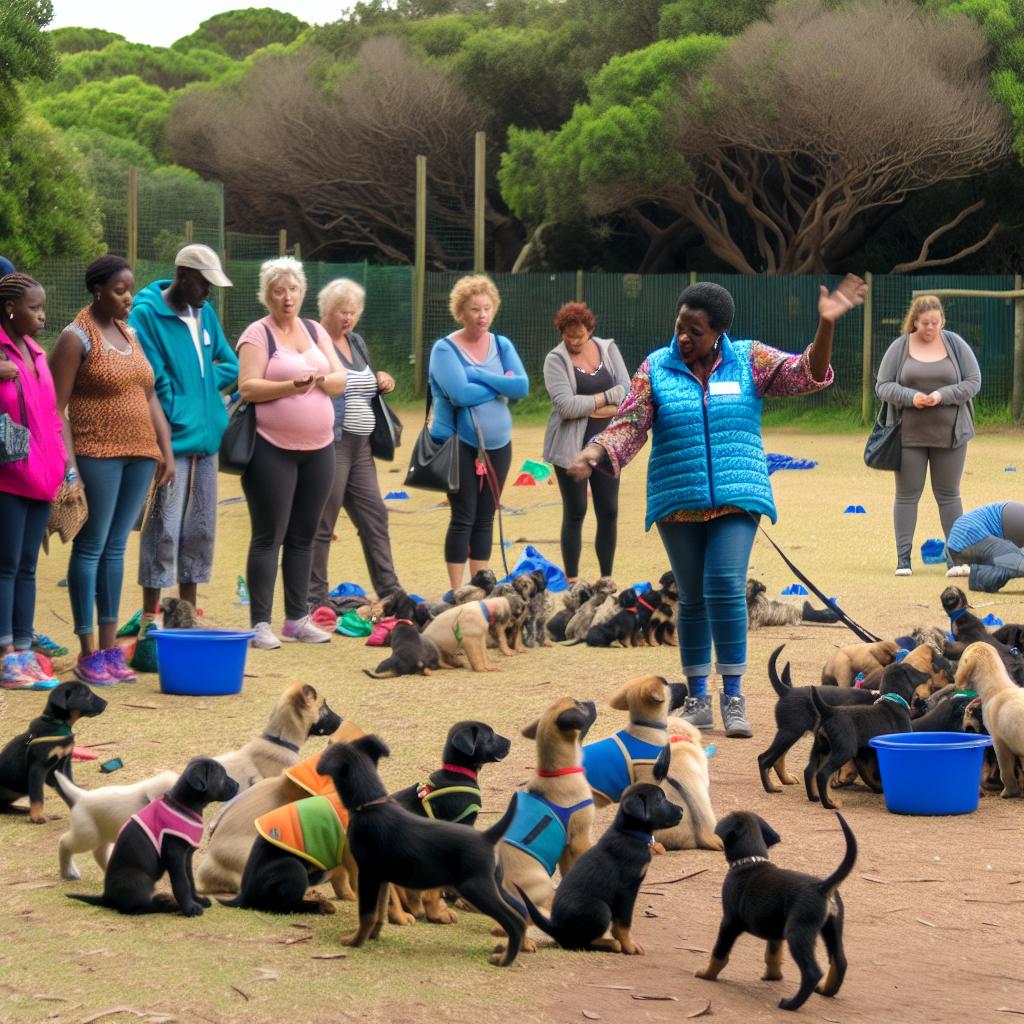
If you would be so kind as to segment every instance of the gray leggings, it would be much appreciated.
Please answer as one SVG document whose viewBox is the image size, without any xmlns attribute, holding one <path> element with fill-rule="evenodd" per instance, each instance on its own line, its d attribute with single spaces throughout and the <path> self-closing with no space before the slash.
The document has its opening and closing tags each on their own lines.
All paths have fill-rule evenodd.
<svg viewBox="0 0 1024 1024">
<path fill-rule="evenodd" d="M 952 449 L 931 447 L 903 447 L 901 469 L 895 474 L 896 492 L 894 507 L 894 524 L 898 557 L 909 556 L 912 550 L 917 518 L 918 503 L 924 488 L 926 473 L 930 465 L 931 488 L 938 506 L 943 533 L 947 536 L 954 523 L 964 512 L 959 491 L 967 450 L 967 444 Z"/>
</svg>

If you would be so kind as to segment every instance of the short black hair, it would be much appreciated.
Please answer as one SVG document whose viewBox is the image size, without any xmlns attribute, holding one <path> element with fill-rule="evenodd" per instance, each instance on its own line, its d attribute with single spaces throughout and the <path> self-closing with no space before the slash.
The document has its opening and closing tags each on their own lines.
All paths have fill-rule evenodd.
<svg viewBox="0 0 1024 1024">
<path fill-rule="evenodd" d="M 735 312 L 735 303 L 730 293 L 722 286 L 709 282 L 699 282 L 686 287 L 678 298 L 676 311 L 677 315 L 684 304 L 690 309 L 701 309 L 705 311 L 711 326 L 723 330 L 728 330 L 732 323 Z"/>
<path fill-rule="evenodd" d="M 120 273 L 131 268 L 127 260 L 112 254 L 107 254 L 94 260 L 86 267 L 84 280 L 86 289 L 91 292 L 98 286 L 105 284 Z"/>
</svg>

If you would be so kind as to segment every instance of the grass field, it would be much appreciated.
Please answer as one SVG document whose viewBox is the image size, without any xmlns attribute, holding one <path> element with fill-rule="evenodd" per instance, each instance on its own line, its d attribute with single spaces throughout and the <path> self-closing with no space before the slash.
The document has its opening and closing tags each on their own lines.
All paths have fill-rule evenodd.
<svg viewBox="0 0 1024 1024">
<path fill-rule="evenodd" d="M 545 950 L 504 972 L 488 966 L 489 922 L 465 913 L 457 926 L 388 927 L 376 946 L 324 960 L 355 920 L 354 904 L 340 904 L 333 918 L 282 919 L 215 906 L 201 918 L 129 919 L 66 900 L 65 891 L 99 892 L 102 877 L 93 861 L 80 856 L 81 882 L 59 882 L 56 846 L 67 819 L 65 806 L 50 793 L 45 826 L 31 826 L 20 816 L 0 816 L 0 1022 L 82 1021 L 121 1006 L 102 1021 L 324 1022 L 345 1020 L 578 1021 L 585 1010 L 607 1021 L 676 1021 L 710 1003 L 719 1020 L 778 1020 L 777 998 L 795 987 L 791 963 L 784 983 L 759 982 L 762 948 L 748 937 L 716 986 L 692 978 L 714 939 L 724 861 L 716 852 L 677 853 L 654 861 L 634 930 L 648 951 L 642 960 Z M 382 768 L 388 786 L 408 785 L 437 767 L 445 731 L 458 718 L 479 717 L 515 740 L 509 760 L 482 773 L 486 823 L 533 770 L 533 748 L 518 731 L 560 695 L 595 699 L 600 713 L 591 738 L 604 736 L 625 724 L 606 699 L 626 677 L 652 671 L 679 678 L 677 649 L 605 650 L 554 647 L 502 662 L 500 674 L 447 673 L 373 682 L 360 672 L 381 657 L 359 641 L 338 637 L 329 645 L 250 653 L 243 695 L 233 698 L 178 699 L 160 694 L 155 677 L 107 691 L 109 710 L 80 728 L 79 739 L 123 759 L 125 767 L 109 781 L 121 783 L 237 747 L 262 730 L 269 707 L 287 683 L 298 678 L 323 690 L 335 711 L 388 740 L 394 753 Z M 845 887 L 850 975 L 837 1001 L 811 1000 L 802 1016 L 833 1021 L 1009 1019 L 999 1008 L 1024 1010 L 1020 850 L 1022 803 L 986 798 L 975 815 L 951 820 L 888 816 L 880 798 L 857 789 L 846 794 L 846 813 L 861 842 L 860 862 Z M 896 580 L 891 520 L 892 477 L 862 467 L 862 433 L 824 434 L 768 429 L 765 449 L 819 461 L 812 472 L 780 472 L 772 478 L 781 519 L 771 533 L 794 560 L 856 619 L 881 636 L 894 636 L 919 623 L 942 625 L 943 567 L 915 565 L 915 577 Z M 771 740 L 774 699 L 764 673 L 768 651 L 785 641 L 797 682 L 813 682 L 831 646 L 853 639 L 842 627 L 805 626 L 753 633 L 746 690 L 756 738 L 746 742 L 715 737 L 711 796 L 718 814 L 745 807 L 761 813 L 784 835 L 773 859 L 824 876 L 840 858 L 841 841 L 834 818 L 792 789 L 771 798 L 761 791 L 753 758 Z M 409 502 L 392 502 L 391 532 L 399 575 L 408 590 L 433 597 L 445 589 L 442 542 L 448 516 L 431 495 L 414 491 Z M 963 487 L 964 507 L 1023 496 L 1024 468 L 1017 432 L 981 434 L 971 445 Z M 656 533 L 643 533 L 646 453 L 623 476 L 616 579 L 622 585 L 659 576 L 668 566 Z M 200 605 L 217 625 L 246 625 L 246 610 L 234 605 L 235 578 L 243 572 L 250 525 L 244 503 L 221 505 L 214 583 L 200 588 Z M 526 540 L 557 561 L 560 506 L 556 487 L 507 487 L 505 529 L 515 557 Z M 68 552 L 58 544 L 41 563 L 37 628 L 72 646 L 67 592 L 57 587 Z M 0 744 L 21 730 L 45 703 L 40 694 L 0 694 Z M 332 579 L 367 582 L 351 525 L 342 518 L 332 559 Z M 763 539 L 755 545 L 751 568 L 775 596 L 793 579 Z M 1009 622 L 1024 619 L 1024 580 L 975 604 Z M 524 458 L 539 458 L 543 427 L 532 425 L 516 429 L 514 471 Z M 915 545 L 940 534 L 934 502 L 925 492 Z M 106 781 L 93 762 L 76 765 L 76 781 L 90 789 Z M 402 476 L 382 464 L 382 489 L 400 487 Z M 221 477 L 221 499 L 240 495 L 237 479 Z M 124 591 L 122 618 L 136 610 L 138 590 Z M 407 452 L 417 425 L 416 411 L 406 410 Z M 137 542 L 131 540 L 126 582 L 134 582 Z M 583 574 L 597 575 L 592 550 L 585 550 Z M 866 516 L 843 515 L 850 503 L 865 505 Z M 702 874 L 677 884 L 669 880 L 703 869 Z M 643 995 L 671 996 L 675 1001 L 636 1000 Z"/>
</svg>

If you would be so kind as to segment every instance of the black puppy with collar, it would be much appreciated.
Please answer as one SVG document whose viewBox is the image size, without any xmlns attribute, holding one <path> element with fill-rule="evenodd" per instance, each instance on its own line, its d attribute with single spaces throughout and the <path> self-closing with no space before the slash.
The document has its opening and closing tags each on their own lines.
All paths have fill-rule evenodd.
<svg viewBox="0 0 1024 1024">
<path fill-rule="evenodd" d="M 532 902 L 522 888 L 517 887 L 532 921 L 563 948 L 571 950 L 597 950 L 642 956 L 644 949 L 631 935 L 634 906 L 639 888 L 648 870 L 654 844 L 653 831 L 674 827 L 683 819 L 683 809 L 668 800 L 660 786 L 648 783 L 631 785 L 623 794 L 614 821 L 595 846 L 583 853 L 570 869 L 556 891 L 549 920 Z M 654 768 L 655 779 L 662 780 L 667 772 L 669 759 L 663 751 Z M 610 926 L 612 938 L 604 937 Z"/>
<path fill-rule="evenodd" d="M 94 694 L 86 684 L 75 681 L 60 684 L 50 691 L 42 714 L 31 721 L 27 730 L 11 739 L 0 752 L 0 810 L 6 809 L 13 802 L 28 796 L 30 802 L 29 821 L 34 824 L 44 824 L 44 785 L 55 786 L 54 774 L 58 769 L 70 780 L 74 738 L 73 727 L 81 717 L 96 717 L 106 709 L 107 702 Z"/>
<path fill-rule="evenodd" d="M 399 621 L 389 635 L 391 655 L 378 664 L 375 671 L 363 670 L 370 678 L 379 679 L 413 674 L 428 675 L 431 671 L 439 668 L 439 653 L 433 642 L 421 635 L 416 625 L 409 621 Z"/>
<path fill-rule="evenodd" d="M 853 761 L 862 778 L 872 778 L 871 765 L 873 752 L 869 746 L 869 740 L 878 735 L 911 732 L 910 702 L 913 698 L 919 673 L 910 666 L 900 663 L 888 667 L 882 678 L 879 696 L 869 706 L 833 707 L 826 703 L 818 687 L 812 688 L 812 699 L 820 720 L 804 775 L 807 798 L 829 809 L 835 809 L 841 805 L 834 802 L 829 790 L 830 778 L 849 761 Z"/>
<path fill-rule="evenodd" d="M 317 771 L 332 778 L 341 801 L 349 811 L 348 842 L 358 868 L 359 925 L 357 931 L 341 939 L 343 945 L 357 947 L 378 937 L 386 919 L 390 882 L 415 891 L 451 887 L 478 910 L 495 920 L 510 937 L 505 954 L 492 956 L 490 962 L 507 967 L 517 958 L 525 932 L 525 910 L 502 894 L 497 881 L 495 847 L 513 821 L 516 804 L 513 800 L 500 820 L 484 832 L 413 814 L 388 795 L 376 769 L 379 758 L 389 756 L 389 749 L 378 736 L 369 735 L 348 743 L 332 743 L 320 758 Z"/>
<path fill-rule="evenodd" d="M 833 707 L 844 706 L 861 706 L 874 703 L 880 692 L 853 687 L 817 686 L 792 686 L 789 662 L 784 665 L 781 680 L 777 670 L 778 659 L 785 645 L 780 645 L 771 654 L 768 667 L 769 680 L 779 699 L 775 705 L 776 734 L 768 748 L 757 757 L 762 787 L 769 793 L 782 792 L 781 788 L 771 781 L 769 773 L 773 770 L 783 785 L 795 785 L 799 781 L 787 771 L 785 761 L 787 753 L 806 733 L 816 728 L 819 718 L 812 696 L 814 690 L 819 700 Z"/>
<path fill-rule="evenodd" d="M 220 763 L 210 758 L 192 758 L 168 794 L 153 803 L 166 805 L 161 809 L 168 827 L 154 834 L 152 820 L 147 817 L 148 808 L 131 817 L 119 834 L 106 870 L 103 895 L 68 894 L 69 898 L 116 910 L 122 914 L 179 913 L 187 917 L 199 916 L 210 903 L 208 898 L 197 895 L 192 868 L 193 854 L 202 836 L 204 807 L 213 802 L 225 802 L 237 795 L 239 787 Z M 171 885 L 173 900 L 165 894 L 154 894 L 154 887 L 166 871 Z"/>
<path fill-rule="evenodd" d="M 620 592 L 616 599 L 619 609 L 610 619 L 589 629 L 585 641 L 588 646 L 597 647 L 609 647 L 617 644 L 622 647 L 637 646 L 637 638 L 641 625 L 641 609 L 645 612 L 644 623 L 648 622 L 653 611 L 649 608 L 644 608 L 639 604 L 636 589 L 628 588 Z"/>
<path fill-rule="evenodd" d="M 971 606 L 965 593 L 958 587 L 950 586 L 943 590 L 939 600 L 950 619 L 950 627 L 955 639 L 953 643 L 944 645 L 943 654 L 949 658 L 958 659 L 969 644 L 976 642 L 986 643 L 997 650 L 1009 675 L 1018 686 L 1024 686 L 1024 659 L 1011 651 L 1010 647 L 988 631 L 984 624 L 971 610 Z"/>
<path fill-rule="evenodd" d="M 846 854 L 837 869 L 825 879 L 776 867 L 768 861 L 768 848 L 780 842 L 780 837 L 762 818 L 747 811 L 727 814 L 718 824 L 714 832 L 722 839 L 729 870 L 722 888 L 723 917 L 708 967 L 696 973 L 697 978 L 714 981 L 728 962 L 730 951 L 741 934 L 748 933 L 767 941 L 765 980 L 781 980 L 782 942 L 786 941 L 802 978 L 796 995 L 781 1000 L 778 1005 L 783 1010 L 797 1010 L 815 989 L 824 996 L 836 996 L 843 982 L 847 966 L 842 940 L 844 909 L 838 887 L 853 869 L 857 854 L 856 838 L 841 814 L 836 814 L 846 840 Z M 825 942 L 830 968 L 823 984 L 817 985 L 823 976 L 815 958 L 815 944 L 819 933 Z"/>
</svg>

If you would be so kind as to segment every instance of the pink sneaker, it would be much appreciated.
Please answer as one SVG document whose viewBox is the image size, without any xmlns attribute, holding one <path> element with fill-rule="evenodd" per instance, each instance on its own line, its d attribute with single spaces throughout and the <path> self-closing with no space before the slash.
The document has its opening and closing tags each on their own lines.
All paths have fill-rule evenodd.
<svg viewBox="0 0 1024 1024">
<path fill-rule="evenodd" d="M 108 672 L 114 681 L 125 683 L 133 683 L 137 681 L 137 676 L 128 666 L 125 659 L 123 650 L 119 645 L 101 652 Z"/>
<path fill-rule="evenodd" d="M 3 656 L 0 660 L 0 688 L 7 690 L 33 690 L 38 680 L 27 670 L 23 652 L 12 652 Z"/>
<path fill-rule="evenodd" d="M 108 668 L 105 653 L 100 650 L 88 655 L 80 655 L 73 670 L 75 677 L 79 680 L 91 686 L 107 686 L 114 685 L 118 680 L 111 676 Z"/>
<path fill-rule="evenodd" d="M 328 643 L 331 639 L 331 634 L 315 626 L 308 615 L 298 620 L 285 620 L 282 631 L 281 640 L 288 642 L 315 643 Z"/>
<path fill-rule="evenodd" d="M 26 674 L 35 679 L 37 684 L 36 689 L 52 689 L 59 685 L 59 679 L 54 676 L 52 671 L 48 672 L 35 653 L 29 650 L 20 652 Z"/>
</svg>

